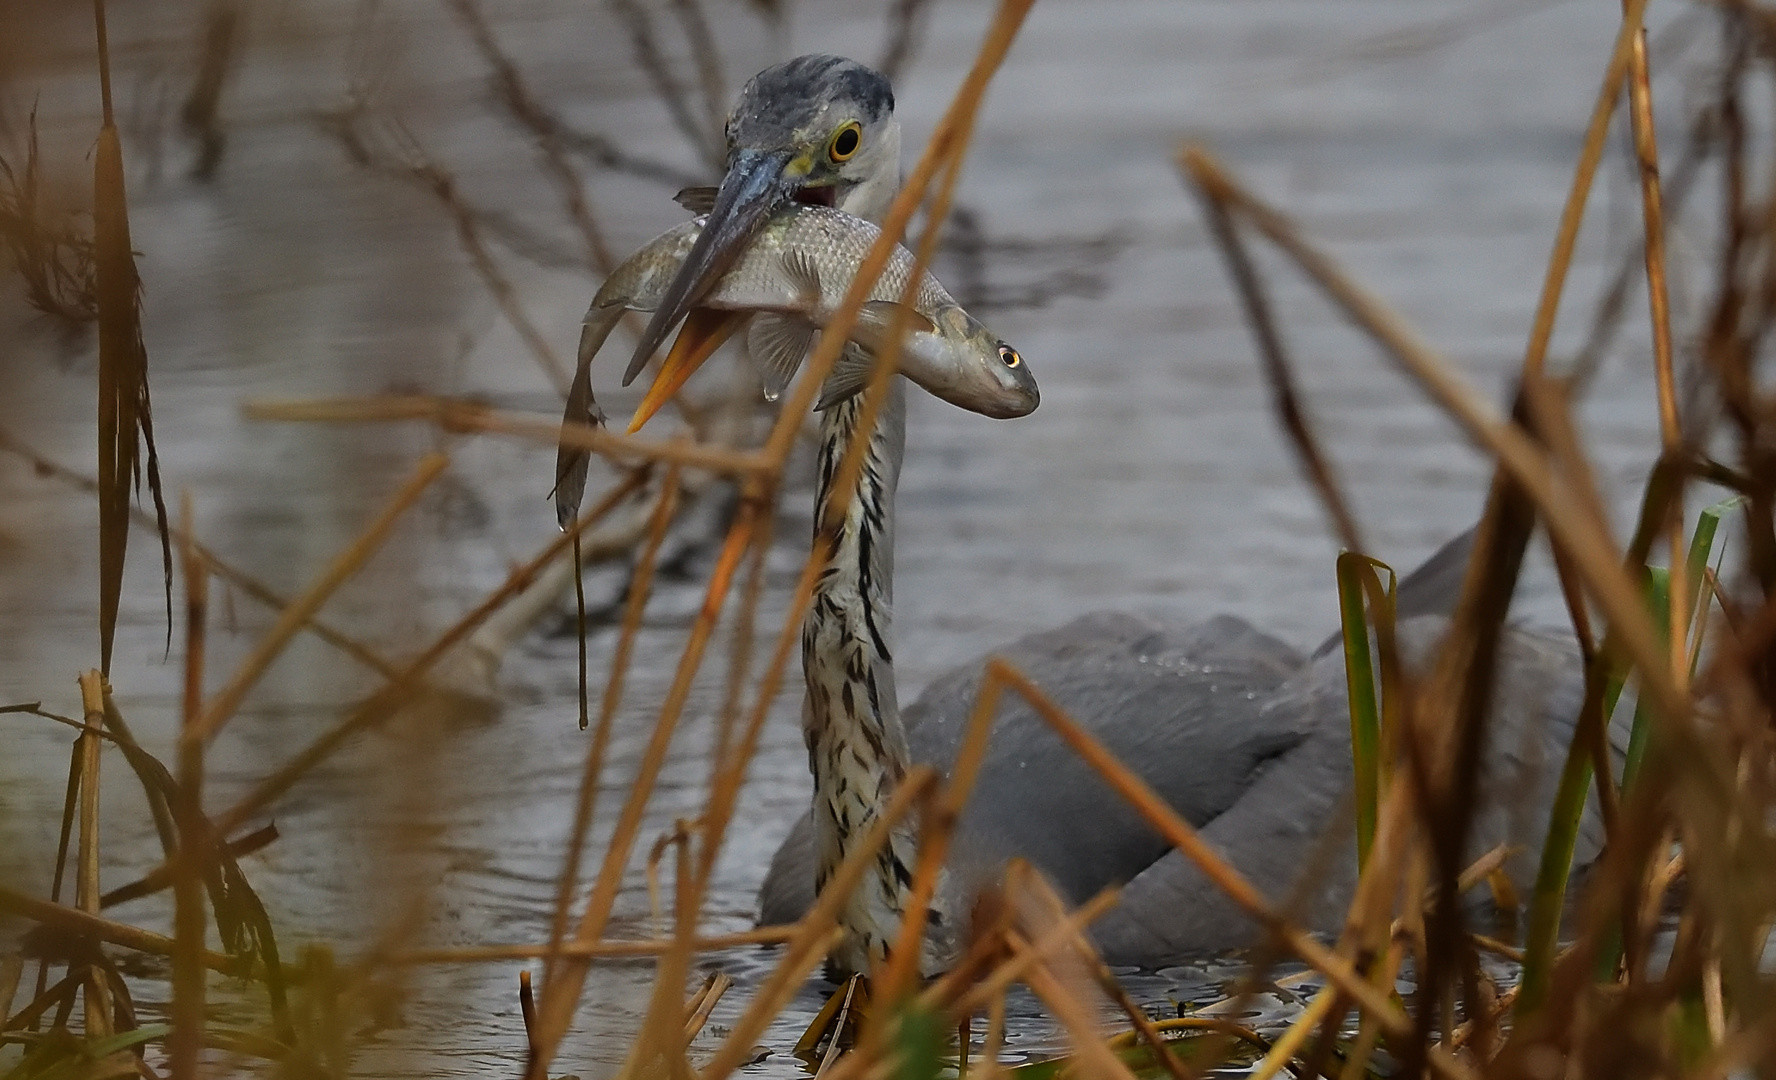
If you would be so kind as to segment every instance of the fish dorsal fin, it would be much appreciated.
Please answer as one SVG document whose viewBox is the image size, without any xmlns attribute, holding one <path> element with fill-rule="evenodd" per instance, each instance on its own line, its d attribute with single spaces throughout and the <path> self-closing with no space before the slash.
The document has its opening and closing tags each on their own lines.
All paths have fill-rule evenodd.
<svg viewBox="0 0 1776 1080">
<path fill-rule="evenodd" d="M 797 316 L 774 313 L 761 313 L 753 318 L 748 338 L 749 349 L 762 365 L 762 380 L 764 396 L 769 401 L 777 401 L 792 380 L 809 351 L 816 329 L 813 324 Z"/>
<path fill-rule="evenodd" d="M 815 406 L 816 411 L 823 411 L 846 400 L 867 386 L 876 362 L 875 356 L 856 343 L 848 341 L 823 387 L 821 395 Z"/>
<path fill-rule="evenodd" d="M 680 189 L 673 199 L 686 210 L 697 216 L 706 215 L 712 211 L 716 203 L 718 188 L 713 186 L 691 186 Z"/>
<path fill-rule="evenodd" d="M 851 335 L 853 340 L 874 351 L 880 350 L 892 329 L 898 312 L 906 333 L 934 333 L 937 327 L 930 319 L 910 308 L 892 301 L 875 300 L 866 302 L 860 310 L 856 324 Z"/>
<path fill-rule="evenodd" d="M 787 280 L 796 291 L 798 299 L 812 306 L 819 303 L 823 293 L 821 277 L 813 255 L 805 249 L 791 246 L 785 249 L 781 257 L 781 263 Z"/>
</svg>

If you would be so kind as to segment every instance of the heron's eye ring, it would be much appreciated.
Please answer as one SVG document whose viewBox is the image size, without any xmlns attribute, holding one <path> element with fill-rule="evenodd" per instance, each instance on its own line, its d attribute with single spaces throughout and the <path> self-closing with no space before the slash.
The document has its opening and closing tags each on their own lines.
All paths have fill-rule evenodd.
<svg viewBox="0 0 1776 1080">
<path fill-rule="evenodd" d="M 852 120 L 840 128 L 833 136 L 829 145 L 829 156 L 834 163 L 841 163 L 853 157 L 861 147 L 861 124 Z"/>
<path fill-rule="evenodd" d="M 999 357 L 1007 368 L 1015 369 L 1021 365 L 1022 359 L 1019 353 L 1008 345 L 1001 344 L 998 349 Z"/>
</svg>

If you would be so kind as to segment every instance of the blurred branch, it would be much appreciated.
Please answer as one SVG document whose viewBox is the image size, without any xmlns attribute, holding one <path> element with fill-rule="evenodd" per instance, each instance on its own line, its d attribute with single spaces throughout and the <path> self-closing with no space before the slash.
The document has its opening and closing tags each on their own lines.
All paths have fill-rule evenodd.
<svg viewBox="0 0 1776 1080">
<path fill-rule="evenodd" d="M 697 118 L 690 105 L 688 93 L 672 72 L 656 40 L 650 15 L 636 0 L 610 0 L 610 5 L 628 30 L 636 64 L 648 75 L 658 96 L 667 109 L 674 123 L 709 169 L 719 174 L 725 163 L 725 150 L 719 124 L 712 130 Z"/>
<path fill-rule="evenodd" d="M 559 121 L 532 96 L 515 63 L 501 48 L 474 0 L 446 0 L 492 70 L 495 95 L 509 115 L 532 134 L 548 175 L 557 187 L 566 210 L 584 241 L 590 267 L 607 275 L 617 264 L 586 196 L 584 182 L 564 154 Z"/>
<path fill-rule="evenodd" d="M 372 171 L 411 183 L 430 193 L 449 214 L 456 227 L 459 243 L 506 319 L 511 324 L 543 372 L 564 398 L 572 380 L 566 367 L 519 302 L 517 292 L 497 264 L 482 237 L 481 215 L 460 197 L 454 176 L 431 159 L 413 134 L 397 122 L 388 124 L 389 135 L 399 146 L 398 153 L 388 154 L 366 140 L 355 121 L 362 111 L 355 106 L 325 118 L 327 129 L 337 138 L 353 161 Z"/>
<path fill-rule="evenodd" d="M 889 14 L 889 35 L 888 44 L 875 67 L 892 82 L 896 81 L 917 49 L 924 31 L 930 0 L 895 0 Z"/>
</svg>

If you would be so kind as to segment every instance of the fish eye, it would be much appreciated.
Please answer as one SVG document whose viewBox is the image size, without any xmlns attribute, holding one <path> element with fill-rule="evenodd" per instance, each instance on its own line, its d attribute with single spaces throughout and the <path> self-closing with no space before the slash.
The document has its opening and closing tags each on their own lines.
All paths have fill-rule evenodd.
<svg viewBox="0 0 1776 1080">
<path fill-rule="evenodd" d="M 846 162 L 856 154 L 861 144 L 861 125 L 856 121 L 850 121 L 836 131 L 829 144 L 829 158 L 836 163 Z"/>
<path fill-rule="evenodd" d="M 1019 353 L 1007 344 L 1001 343 L 998 347 L 998 353 L 1001 360 L 1007 368 L 1016 369 L 1021 365 L 1022 359 Z"/>
</svg>

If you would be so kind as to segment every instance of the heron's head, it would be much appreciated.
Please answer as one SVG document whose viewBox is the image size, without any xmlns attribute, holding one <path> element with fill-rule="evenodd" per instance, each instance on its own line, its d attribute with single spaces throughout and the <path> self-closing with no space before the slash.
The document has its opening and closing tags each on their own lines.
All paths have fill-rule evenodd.
<svg viewBox="0 0 1776 1080">
<path fill-rule="evenodd" d="M 747 83 L 727 121 L 728 166 L 703 230 L 651 318 L 623 381 L 627 386 L 678 322 L 708 293 L 752 242 L 773 211 L 793 201 L 832 206 L 865 218 L 880 219 L 898 184 L 900 138 L 891 87 L 886 77 L 855 61 L 832 56 L 808 54 L 762 71 Z"/>
</svg>

